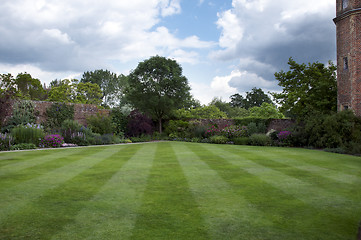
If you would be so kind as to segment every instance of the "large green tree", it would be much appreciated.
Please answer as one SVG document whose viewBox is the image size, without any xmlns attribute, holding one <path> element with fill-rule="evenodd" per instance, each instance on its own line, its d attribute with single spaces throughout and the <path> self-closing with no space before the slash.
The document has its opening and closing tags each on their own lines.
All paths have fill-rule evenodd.
<svg viewBox="0 0 361 240">
<path fill-rule="evenodd" d="M 100 88 L 97 84 L 89 83 L 82 83 L 75 79 L 71 80 L 65 79 L 60 81 L 58 80 L 51 82 L 51 89 L 49 92 L 49 96 L 48 100 L 56 102 L 74 103 L 91 104 L 100 105 L 102 101 L 101 99 L 102 95 Z"/>
<path fill-rule="evenodd" d="M 246 96 L 245 98 L 241 95 L 237 93 L 231 96 L 231 106 L 235 107 L 239 107 L 247 109 L 254 107 L 259 107 L 264 103 L 272 103 L 272 101 L 268 95 L 260 88 L 258 88 L 254 87 L 251 92 L 246 92 Z"/>
<path fill-rule="evenodd" d="M 211 105 L 213 105 L 220 109 L 222 112 L 226 113 L 228 118 L 245 117 L 249 115 L 249 111 L 244 108 L 243 108 L 236 106 L 231 105 L 231 103 L 223 101 L 219 98 L 213 98 L 213 99 L 210 104 Z"/>
<path fill-rule="evenodd" d="M 290 70 L 286 72 L 282 71 L 275 73 L 275 76 L 278 81 L 279 86 L 283 87 L 283 91 L 280 93 L 273 93 L 273 95 L 276 100 L 281 106 L 281 111 L 285 113 L 286 115 L 297 118 L 303 118 L 316 112 L 323 114 L 328 114 L 337 111 L 337 91 L 336 66 L 330 61 L 327 67 L 323 64 L 318 62 L 305 64 L 297 64 L 291 57 L 288 62 Z"/>
<path fill-rule="evenodd" d="M 159 125 L 159 132 L 162 132 L 162 120 L 171 114 L 174 110 L 185 107 L 191 100 L 190 87 L 187 78 L 182 75 L 182 67 L 174 60 L 159 56 L 154 56 L 149 59 L 139 63 L 136 69 L 132 71 L 128 77 L 128 86 L 126 89 L 126 97 L 134 107 L 152 116 L 152 118 L 158 121 Z"/>
<path fill-rule="evenodd" d="M 113 107 L 119 105 L 123 102 L 124 94 L 124 90 L 126 86 L 127 82 L 127 77 L 122 74 L 118 75 L 107 70 L 100 69 L 102 70 L 89 71 L 85 72 L 82 77 L 81 82 L 86 83 L 93 83 L 98 85 L 102 91 L 103 94 L 102 99 L 102 105 L 106 107 Z"/>
<path fill-rule="evenodd" d="M 25 72 L 26 73 L 19 73 L 16 78 L 15 80 L 17 88 L 18 89 L 20 98 L 24 99 L 33 100 L 44 100 L 47 98 L 46 93 L 39 79 L 37 79 L 33 78 L 30 74 Z"/>
</svg>

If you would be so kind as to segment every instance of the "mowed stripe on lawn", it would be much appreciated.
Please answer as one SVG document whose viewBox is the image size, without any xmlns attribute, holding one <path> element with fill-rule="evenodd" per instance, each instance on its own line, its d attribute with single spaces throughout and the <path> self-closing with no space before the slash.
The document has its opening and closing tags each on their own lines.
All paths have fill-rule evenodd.
<svg viewBox="0 0 361 240">
<path fill-rule="evenodd" d="M 283 173 L 281 168 L 276 170 L 259 164 L 256 162 L 269 160 L 262 155 L 258 155 L 257 151 L 249 152 L 249 156 L 234 146 L 227 146 L 224 148 L 218 146 L 202 145 L 206 152 L 209 151 L 217 155 L 217 161 L 207 160 L 205 161 L 214 168 L 218 167 L 220 163 L 223 168 L 229 168 L 227 173 L 222 176 L 235 187 L 241 187 L 246 190 L 244 194 L 262 209 L 266 206 L 265 217 L 273 217 L 278 215 L 279 224 L 293 229 L 295 236 L 306 239 L 313 239 L 324 238 L 329 235 L 328 239 L 339 239 L 346 236 L 356 228 L 355 221 L 359 216 L 357 215 L 360 211 L 357 203 L 336 193 L 329 191 L 287 175 Z M 245 185 L 248 179 L 253 185 L 249 186 Z M 259 196 L 264 202 L 255 202 Z M 326 225 L 330 228 L 326 231 L 322 230 Z M 256 189 L 261 192 L 255 193 L 253 189 Z M 238 154 L 233 153 L 237 150 Z M 243 182 L 242 175 L 245 177 Z"/>
<path fill-rule="evenodd" d="M 217 172 L 209 167 L 201 158 L 197 153 L 201 149 L 193 144 L 185 144 L 173 143 L 172 146 L 189 184 L 192 193 L 197 202 L 202 215 L 207 224 L 207 228 L 212 239 L 263 239 L 264 236 L 284 237 L 280 232 L 273 232 L 273 223 L 264 217 L 262 212 L 256 208 L 226 182 L 222 178 Z"/>
<path fill-rule="evenodd" d="M 83 157 L 78 157 L 76 161 L 37 177 L 10 188 L 6 189 L 0 193 L 0 224 L 11 214 L 14 214 L 29 203 L 35 200 L 41 196 L 47 191 L 55 188 L 74 177 L 83 171 L 89 168 L 120 150 L 118 148 L 103 147 L 101 148 L 88 148 L 88 151 L 85 151 Z"/>
<path fill-rule="evenodd" d="M 77 149 L 67 149 L 63 151 L 60 155 L 58 151 L 55 151 L 49 155 L 48 152 L 52 151 L 45 151 L 38 152 L 38 159 L 30 159 L 29 162 L 25 161 L 15 164 L 10 164 L 15 168 L 8 168 L 4 169 L 0 169 L 0 179 L 1 183 L 0 188 L 0 192 L 4 189 L 14 186 L 31 179 L 36 178 L 51 171 L 71 163 L 77 161 L 85 155 L 88 150 L 87 148 Z M 45 155 L 41 154 L 44 152 Z"/>
<path fill-rule="evenodd" d="M 177 160 L 176 154 L 171 147 L 171 143 L 158 143 L 156 154 L 143 197 L 142 204 L 138 212 L 135 226 L 133 230 L 131 239 L 137 240 L 142 239 L 209 239 L 208 233 L 200 211 L 192 194 L 181 167 Z"/>
<path fill-rule="evenodd" d="M 129 239 L 137 216 L 136 212 L 141 204 L 143 193 L 146 187 L 148 175 L 154 159 L 155 151 L 155 144 L 139 144 L 135 145 L 130 145 L 128 149 L 132 151 L 134 155 L 122 155 L 123 150 L 117 160 L 122 161 L 126 161 L 124 164 L 99 191 L 82 209 L 75 218 L 73 222 L 64 227 L 62 231 L 54 235 L 52 239 L 74 239 L 74 235 L 78 239 Z"/>
</svg>

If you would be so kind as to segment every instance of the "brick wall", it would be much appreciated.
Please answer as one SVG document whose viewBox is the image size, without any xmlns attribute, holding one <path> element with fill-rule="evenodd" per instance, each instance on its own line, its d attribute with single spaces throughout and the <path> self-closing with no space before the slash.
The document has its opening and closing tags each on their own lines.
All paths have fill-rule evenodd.
<svg viewBox="0 0 361 240">
<path fill-rule="evenodd" d="M 87 124 L 86 120 L 89 116 L 93 116 L 97 114 L 98 113 L 106 115 L 110 115 L 110 110 L 104 109 L 98 109 L 97 105 L 85 104 L 75 104 L 69 103 L 70 105 L 74 105 L 74 119 L 83 125 Z M 38 114 L 36 122 L 41 123 L 46 121 L 46 109 L 50 107 L 53 103 L 54 102 L 38 101 L 31 101 L 34 103 L 35 111 L 39 113 Z M 15 101 L 14 102 L 13 100 L 9 106 L 9 112 L 8 116 L 4 119 L 4 123 L 11 116 L 12 112 L 12 107 Z"/>
</svg>

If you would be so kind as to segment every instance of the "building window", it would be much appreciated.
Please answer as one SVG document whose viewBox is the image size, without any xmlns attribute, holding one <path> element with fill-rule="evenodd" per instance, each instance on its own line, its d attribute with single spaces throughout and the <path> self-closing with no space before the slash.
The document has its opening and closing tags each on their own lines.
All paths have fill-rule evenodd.
<svg viewBox="0 0 361 240">
<path fill-rule="evenodd" d="M 348 59 L 349 58 L 345 57 L 343 59 L 343 68 L 344 70 L 348 70 L 349 66 L 348 65 Z"/>
<path fill-rule="evenodd" d="M 343 9 L 346 9 L 348 6 L 349 5 L 349 1 L 347 0 L 342 0 L 342 3 Z"/>
</svg>

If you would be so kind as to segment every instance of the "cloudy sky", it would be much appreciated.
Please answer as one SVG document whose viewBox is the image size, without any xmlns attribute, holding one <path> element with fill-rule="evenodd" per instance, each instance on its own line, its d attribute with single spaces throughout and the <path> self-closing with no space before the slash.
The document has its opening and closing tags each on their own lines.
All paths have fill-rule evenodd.
<svg viewBox="0 0 361 240">
<path fill-rule="evenodd" d="M 273 74 L 282 69 L 287 70 L 287 61 L 291 56 L 298 62 L 312 62 L 317 61 L 325 63 L 336 58 L 335 35 L 335 26 L 332 20 L 335 15 L 335 0 L 152 0 L 61 0 L 1 0 L 0 9 L 0 73 L 11 73 L 15 76 L 21 72 L 27 72 L 44 83 L 50 83 L 53 79 L 76 78 L 80 79 L 83 72 L 99 69 L 107 69 L 113 72 L 127 74 L 140 62 L 152 56 L 159 55 L 175 59 L 183 68 L 183 73 L 189 80 L 194 97 L 205 104 L 211 101 L 214 96 L 228 101 L 231 94 L 248 92 L 255 86 L 267 91 L 275 91 L 279 90 Z"/>
</svg>

